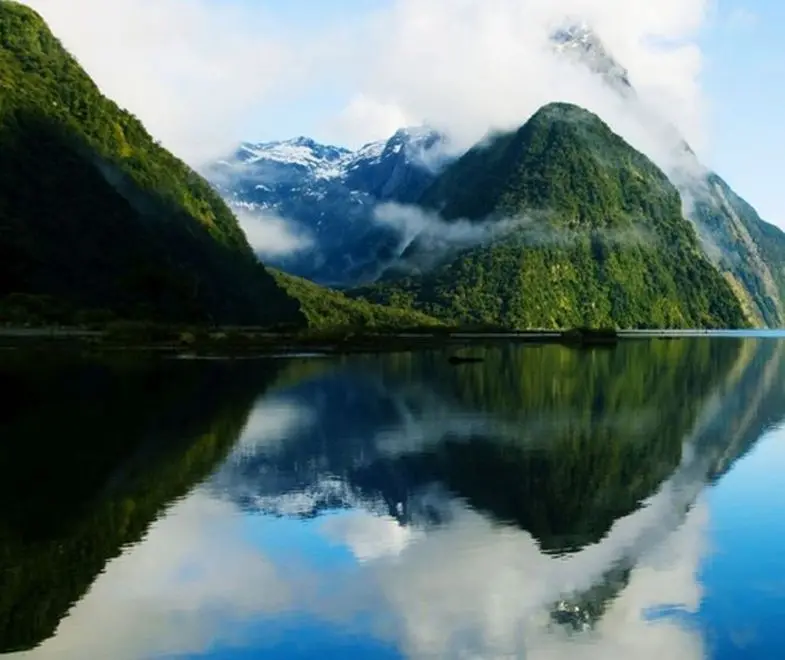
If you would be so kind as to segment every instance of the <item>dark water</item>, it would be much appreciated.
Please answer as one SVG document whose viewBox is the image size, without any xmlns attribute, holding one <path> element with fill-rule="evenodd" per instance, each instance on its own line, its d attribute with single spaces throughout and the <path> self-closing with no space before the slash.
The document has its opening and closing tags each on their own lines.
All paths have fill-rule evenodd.
<svg viewBox="0 0 785 660">
<path fill-rule="evenodd" d="M 291 361 L 146 361 L 130 356 L 120 363 L 37 360 L 0 356 L 3 399 L 0 421 L 0 653 L 22 658 L 92 659 L 255 658 L 490 658 L 686 659 L 785 658 L 785 340 L 724 338 L 629 342 L 612 349 L 581 352 L 556 347 L 480 350 L 486 362 L 453 368 L 443 352 Z"/>
</svg>

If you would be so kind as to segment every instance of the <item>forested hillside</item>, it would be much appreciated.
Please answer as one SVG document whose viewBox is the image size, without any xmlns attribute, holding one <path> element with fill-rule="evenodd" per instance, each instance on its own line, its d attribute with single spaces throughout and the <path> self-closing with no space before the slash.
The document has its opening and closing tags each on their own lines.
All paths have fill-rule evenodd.
<svg viewBox="0 0 785 660">
<path fill-rule="evenodd" d="M 242 323 L 303 322 L 297 303 L 282 291 L 255 258 L 234 216 L 206 181 L 154 141 L 139 120 L 106 98 L 33 10 L 4 0 L 0 2 L 0 298 L 15 293 L 46 295 L 73 309 L 106 309 L 125 317 Z"/>
</svg>

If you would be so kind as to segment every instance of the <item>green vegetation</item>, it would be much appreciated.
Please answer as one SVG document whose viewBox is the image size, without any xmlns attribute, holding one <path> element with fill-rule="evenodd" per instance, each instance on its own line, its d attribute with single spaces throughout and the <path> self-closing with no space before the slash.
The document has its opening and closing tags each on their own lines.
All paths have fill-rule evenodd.
<svg viewBox="0 0 785 660">
<path fill-rule="evenodd" d="M 426 274 L 396 279 L 391 275 L 375 285 L 352 291 L 352 295 L 376 302 L 417 309 L 448 322 L 496 323 L 511 328 L 615 327 L 620 328 L 705 328 L 744 327 L 749 324 L 731 287 L 702 254 L 694 228 L 682 216 L 680 195 L 657 166 L 613 133 L 598 117 L 578 107 L 553 103 L 540 110 L 517 132 L 502 135 L 470 151 L 442 174 L 424 196 L 422 203 L 440 210 L 446 221 L 512 219 L 515 227 L 486 244 L 460 253 Z M 405 255 L 416 261 L 420 246 L 415 242 Z"/>
<path fill-rule="evenodd" d="M 240 436 L 252 406 L 265 393 L 295 402 L 316 415 L 316 423 L 291 430 L 286 442 L 265 444 L 246 456 L 237 476 L 273 495 L 308 485 L 325 473 L 343 480 L 359 497 L 367 496 L 377 512 L 381 501 L 406 523 L 410 504 L 435 484 L 499 522 L 529 530 L 544 549 L 565 552 L 599 541 L 617 519 L 637 509 L 681 463 L 683 442 L 689 438 L 693 460 L 689 471 L 705 466 L 709 478 L 719 478 L 768 429 L 781 423 L 785 398 L 785 345 L 771 341 L 682 339 L 670 342 L 638 341 L 621 343 L 614 351 L 571 351 L 557 345 L 525 349 L 508 345 L 478 353 L 484 362 L 458 370 L 449 365 L 446 350 L 331 360 L 273 361 L 160 360 L 125 352 L 110 359 L 78 360 L 54 353 L 32 361 L 13 351 L 0 351 L 0 381 L 5 397 L 0 464 L 0 653 L 28 649 L 50 636 L 71 605 L 80 599 L 109 560 L 142 539 L 153 521 L 212 472 Z M 260 481 L 255 459 L 276 479 Z"/>
<path fill-rule="evenodd" d="M 726 282 L 701 254 L 693 229 L 681 217 L 679 196 L 661 172 L 585 110 L 561 104 L 548 105 L 519 130 L 472 150 L 444 173 L 425 194 L 422 203 L 443 210 L 445 218 L 535 217 L 511 233 L 448 261 L 426 276 L 386 281 L 353 293 L 354 300 L 296 278 L 268 272 L 257 260 L 232 213 L 206 181 L 159 145 L 137 119 L 105 97 L 33 10 L 12 1 L 0 0 L 0 320 L 8 323 L 92 325 L 123 319 L 184 323 L 329 328 L 399 328 L 435 325 L 434 317 L 453 325 L 492 324 L 508 328 L 629 327 L 740 327 L 749 319 L 773 322 L 780 312 L 774 294 L 754 299 L 744 294 L 754 285 L 767 291 L 785 290 L 784 269 L 769 269 L 762 280 L 742 265 L 724 268 Z M 766 241 L 768 228 L 736 204 L 763 260 L 785 259 L 785 241 Z"/>
<path fill-rule="evenodd" d="M 136 118 L 106 98 L 33 10 L 16 3 L 0 0 L 0 298 L 14 293 L 52 296 L 61 307 L 76 310 L 107 310 L 127 318 L 252 323 L 268 323 L 283 320 L 303 324 L 295 302 L 282 292 L 255 258 L 234 216 L 207 182 L 155 142 Z"/>
<path fill-rule="evenodd" d="M 322 329 L 332 329 L 338 333 L 343 329 L 374 328 L 383 328 L 388 330 L 438 326 L 441 322 L 418 311 L 374 304 L 361 300 L 354 300 L 339 292 L 321 287 L 308 280 L 271 269 L 269 269 L 281 288 L 300 302 L 302 312 L 311 328 Z"/>
<path fill-rule="evenodd" d="M 576 328 L 565 331 L 561 336 L 562 341 L 568 345 L 591 346 L 601 345 L 602 346 L 615 346 L 619 340 L 619 333 L 614 329 L 604 329 Z"/>
<path fill-rule="evenodd" d="M 384 495 L 387 502 L 407 501 L 407 494 L 436 481 L 501 522 L 515 524 L 531 532 L 546 550 L 571 551 L 600 540 L 618 518 L 636 510 L 680 464 L 684 440 L 691 438 L 710 466 L 732 463 L 760 437 L 761 431 L 783 416 L 782 352 L 776 345 L 744 340 L 713 341 L 684 339 L 676 342 L 628 342 L 611 351 L 576 352 L 553 346 L 524 350 L 511 346 L 485 351 L 483 364 L 457 370 L 445 365 L 443 354 L 391 355 L 368 365 L 393 390 L 395 384 L 419 383 L 424 392 L 409 394 L 411 401 L 453 402 L 463 414 L 488 415 L 497 421 L 499 430 L 473 433 L 468 439 L 446 431 L 442 437 L 429 437 L 422 450 L 391 458 L 385 457 L 353 477 L 370 489 L 377 482 L 395 490 Z M 715 394 L 724 393 L 723 404 L 707 420 L 703 415 Z M 761 373 L 772 372 L 761 388 Z M 759 386 L 758 397 L 747 395 Z"/>
</svg>

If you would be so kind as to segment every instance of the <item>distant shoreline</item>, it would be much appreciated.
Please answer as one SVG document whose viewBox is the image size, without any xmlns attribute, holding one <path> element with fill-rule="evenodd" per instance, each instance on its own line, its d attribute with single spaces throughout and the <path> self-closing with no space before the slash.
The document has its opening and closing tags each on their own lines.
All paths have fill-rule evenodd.
<svg viewBox="0 0 785 660">
<path fill-rule="evenodd" d="M 293 357 L 400 352 L 433 349 L 459 349 L 512 343 L 534 345 L 563 345 L 575 348 L 606 348 L 615 346 L 619 341 L 655 339 L 701 338 L 785 338 L 785 330 L 604 330 L 576 329 L 564 331 L 520 331 L 516 332 L 431 329 L 400 331 L 365 329 L 354 331 L 341 330 L 309 331 L 298 333 L 274 332 L 256 328 L 194 329 L 139 327 L 137 334 L 68 327 L 0 327 L 0 348 L 7 350 L 60 350 L 88 353 L 140 352 L 180 357 Z"/>
</svg>

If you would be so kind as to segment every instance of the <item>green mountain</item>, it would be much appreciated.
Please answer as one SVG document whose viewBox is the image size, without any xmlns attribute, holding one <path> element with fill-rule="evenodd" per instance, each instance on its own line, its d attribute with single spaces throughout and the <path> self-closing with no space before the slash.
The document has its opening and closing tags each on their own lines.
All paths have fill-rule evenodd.
<svg viewBox="0 0 785 660">
<path fill-rule="evenodd" d="M 731 284 L 749 317 L 756 326 L 781 327 L 785 324 L 785 234 L 778 228 L 762 220 L 754 208 L 735 193 L 725 181 L 715 174 L 709 174 L 694 193 L 694 212 L 690 215 L 697 227 L 708 256 Z"/>
<path fill-rule="evenodd" d="M 516 328 L 554 328 L 584 325 L 630 327 L 742 327 L 749 322 L 730 285 L 703 255 L 694 227 L 682 216 L 680 195 L 662 171 L 613 132 L 594 114 L 569 104 L 551 104 L 539 110 L 519 131 L 499 135 L 471 150 L 447 169 L 425 193 L 420 203 L 438 211 L 446 221 L 496 222 L 497 229 L 488 243 L 453 254 L 434 269 L 412 275 L 390 273 L 377 284 L 354 291 L 352 295 L 400 306 L 409 306 L 451 322 L 495 323 Z M 415 265 L 424 248 L 415 242 L 404 255 Z"/>
<path fill-rule="evenodd" d="M 0 0 L 0 298 L 14 293 L 48 296 L 73 309 L 106 309 L 125 317 L 243 323 L 304 322 L 296 301 L 282 291 L 255 258 L 236 219 L 207 182 L 154 141 L 139 120 L 107 99 L 34 11 L 17 3 Z"/>
</svg>

